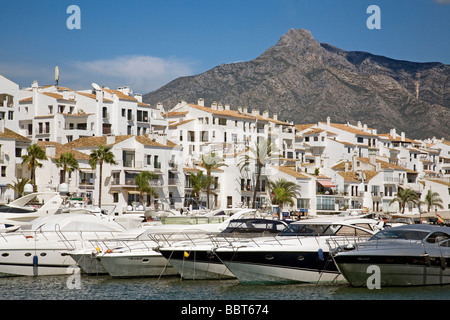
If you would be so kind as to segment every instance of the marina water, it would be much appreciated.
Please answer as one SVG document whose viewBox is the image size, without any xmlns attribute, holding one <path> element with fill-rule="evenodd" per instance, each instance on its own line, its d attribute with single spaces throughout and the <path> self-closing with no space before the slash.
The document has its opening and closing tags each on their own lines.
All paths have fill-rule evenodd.
<svg viewBox="0 0 450 320">
<path fill-rule="evenodd" d="M 282 301 L 329 300 L 376 300 L 380 301 L 397 300 L 450 300 L 450 285 L 423 287 L 391 288 L 372 289 L 364 288 L 354 288 L 344 284 L 325 284 L 257 285 L 240 284 L 237 280 L 183 280 L 178 277 L 144 278 L 133 278 L 127 279 L 113 278 L 108 275 L 100 275 L 96 276 L 80 275 L 79 288 L 69 288 L 68 283 L 69 276 L 14 277 L 0 278 L 0 300 L 109 300 L 227 300 L 231 301 L 248 300 Z"/>
</svg>

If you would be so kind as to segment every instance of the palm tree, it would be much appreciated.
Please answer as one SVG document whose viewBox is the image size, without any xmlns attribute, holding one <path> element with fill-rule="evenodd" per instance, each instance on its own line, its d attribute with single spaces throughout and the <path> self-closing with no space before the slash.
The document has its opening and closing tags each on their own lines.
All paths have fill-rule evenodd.
<svg viewBox="0 0 450 320">
<path fill-rule="evenodd" d="M 27 149 L 27 154 L 23 155 L 22 158 L 22 163 L 28 164 L 27 165 L 28 169 L 30 170 L 31 174 L 30 180 L 33 186 L 33 190 L 36 192 L 37 191 L 36 180 L 36 168 L 44 166 L 37 160 L 47 160 L 47 156 L 46 155 L 45 150 L 35 143 L 35 144 L 30 145 Z"/>
<path fill-rule="evenodd" d="M 99 166 L 99 200 L 98 204 L 101 209 L 102 186 L 102 185 L 103 163 L 112 164 L 114 165 L 118 163 L 114 160 L 114 154 L 109 150 L 112 148 L 101 145 L 100 145 L 98 149 L 94 150 L 92 150 L 90 156 L 89 163 L 92 169 L 95 170 L 98 162 Z"/>
<path fill-rule="evenodd" d="M 438 208 L 443 209 L 442 199 L 440 197 L 439 193 L 428 190 L 428 191 L 423 202 L 427 207 L 427 212 L 430 212 L 432 206 L 436 206 Z"/>
<path fill-rule="evenodd" d="M 154 188 L 150 186 L 149 181 L 150 180 L 154 180 L 158 178 L 158 175 L 154 173 L 147 171 L 142 171 L 137 175 L 135 179 L 137 187 L 140 193 L 139 196 L 139 200 L 142 204 L 143 202 L 143 194 L 145 193 L 155 197 L 157 196 L 157 194 Z"/>
<path fill-rule="evenodd" d="M 19 198 L 23 196 L 25 188 L 25 185 L 29 183 L 31 180 L 27 178 L 23 178 L 20 180 L 18 180 L 12 184 L 7 184 L 7 186 L 6 187 L 14 190 L 17 195 L 17 198 Z"/>
<path fill-rule="evenodd" d="M 253 201 L 252 208 L 255 209 L 256 207 L 256 200 L 257 190 L 259 190 L 260 179 L 263 166 L 267 163 L 273 160 L 277 160 L 279 156 L 275 147 L 268 139 L 263 139 L 253 147 L 249 147 L 247 151 L 250 151 L 250 153 L 246 152 L 241 158 L 239 162 L 241 172 L 243 168 L 248 165 L 250 161 L 255 161 L 257 170 L 256 177 L 256 183 L 255 188 L 253 194 Z"/>
<path fill-rule="evenodd" d="M 73 171 L 74 170 L 78 170 L 79 164 L 78 166 L 78 162 L 72 152 L 66 152 L 62 153 L 58 159 L 56 159 L 56 163 L 57 167 L 62 167 L 63 172 L 60 179 L 60 183 L 64 183 L 66 179 L 66 173 L 69 172 L 69 173 Z"/>
<path fill-rule="evenodd" d="M 189 171 L 189 177 L 191 184 L 192 189 L 191 194 L 191 196 L 196 198 L 199 199 L 200 197 L 201 192 L 202 192 L 206 191 L 208 178 L 206 177 L 202 171 L 199 171 L 195 174 Z"/>
<path fill-rule="evenodd" d="M 398 202 L 401 209 L 401 213 L 403 214 L 405 210 L 406 205 L 409 203 L 415 203 L 417 204 L 419 199 L 416 193 L 416 192 L 409 188 L 404 189 L 400 188 L 399 189 L 395 198 L 389 203 L 390 205 L 396 202 Z"/>
<path fill-rule="evenodd" d="M 209 210 L 210 206 L 210 187 L 212 183 L 212 179 L 211 174 L 212 171 L 219 168 L 223 166 L 228 166 L 222 161 L 224 160 L 213 152 L 208 153 L 206 156 L 202 155 L 202 162 L 201 166 L 205 168 L 206 169 L 207 179 L 206 184 L 207 202 L 207 207 Z"/>
<path fill-rule="evenodd" d="M 294 199 L 300 195 L 300 187 L 295 183 L 282 178 L 281 178 L 276 181 L 269 180 L 269 188 L 271 195 L 271 200 L 272 204 L 278 205 L 279 215 L 281 219 L 281 210 L 284 204 L 288 203 L 292 206 L 295 205 Z"/>
</svg>

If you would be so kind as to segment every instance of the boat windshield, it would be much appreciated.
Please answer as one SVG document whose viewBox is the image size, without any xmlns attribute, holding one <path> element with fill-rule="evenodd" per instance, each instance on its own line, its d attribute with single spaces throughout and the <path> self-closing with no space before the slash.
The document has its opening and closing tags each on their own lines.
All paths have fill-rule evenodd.
<svg viewBox="0 0 450 320">
<path fill-rule="evenodd" d="M 221 232 L 226 233 L 249 232 L 256 232 L 254 233 L 266 231 L 277 233 L 283 231 L 286 227 L 286 223 L 278 220 L 273 220 L 251 219 L 244 219 L 242 220 L 232 220 L 226 229 Z"/>
<path fill-rule="evenodd" d="M 372 236 L 370 240 L 394 239 L 413 240 L 423 240 L 429 233 L 430 232 L 418 230 L 407 230 L 399 229 L 395 230 L 391 229 L 386 229 L 377 233 L 373 236 Z"/>
<path fill-rule="evenodd" d="M 13 207 L 6 205 L 0 205 L 0 213 L 27 213 L 34 212 L 37 211 L 33 208 L 27 208 Z"/>
<path fill-rule="evenodd" d="M 328 224 L 290 224 L 280 235 L 284 236 L 297 235 L 331 235 L 335 234 L 339 226 L 335 226 Z"/>
</svg>

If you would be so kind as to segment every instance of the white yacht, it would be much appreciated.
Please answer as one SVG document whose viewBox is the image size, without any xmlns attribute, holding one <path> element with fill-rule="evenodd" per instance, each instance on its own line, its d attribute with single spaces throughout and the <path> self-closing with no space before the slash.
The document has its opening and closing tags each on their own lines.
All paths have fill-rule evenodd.
<svg viewBox="0 0 450 320">
<path fill-rule="evenodd" d="M 378 220 L 360 218 L 328 217 L 312 219 L 307 219 L 291 223 L 286 230 L 276 236 L 257 238 L 250 241 L 236 241 L 226 246 L 219 246 L 212 251 L 218 258 L 234 275 L 242 283 L 259 283 L 263 284 L 278 283 L 316 283 L 345 281 L 337 269 L 333 261 L 329 255 L 330 249 L 336 246 L 357 242 L 367 239 L 379 230 L 380 225 Z"/>
<path fill-rule="evenodd" d="M 255 210 L 251 209 L 241 209 L 221 223 L 177 224 L 168 224 L 149 228 L 135 240 L 126 240 L 119 244 L 113 242 L 116 246 L 111 248 L 105 241 L 101 245 L 110 247 L 108 249 L 97 254 L 94 253 L 96 257 L 111 276 L 116 277 L 136 277 L 151 276 L 174 275 L 179 273 L 168 262 L 161 253 L 156 250 L 162 243 L 203 238 L 212 234 L 216 234 L 224 230 L 228 225 L 231 220 L 248 216 L 255 216 Z"/>
<path fill-rule="evenodd" d="M 350 285 L 355 287 L 368 286 L 381 288 L 388 286 L 417 286 L 450 284 L 450 270 L 449 266 L 450 254 L 450 228 L 441 226 L 421 224 L 414 224 L 383 229 L 366 242 L 347 248 L 337 250 L 332 255 L 338 268 Z"/>
<path fill-rule="evenodd" d="M 123 227 L 115 222 L 109 216 L 86 214 L 59 214 L 55 215 L 37 218 L 32 223 L 30 230 L 17 231 L 0 235 L 0 276 L 33 276 L 67 274 L 67 267 L 76 266 L 76 262 L 67 254 L 67 250 L 72 250 L 92 245 L 89 240 L 111 238 L 124 231 Z"/>
<path fill-rule="evenodd" d="M 31 193 L 17 199 L 8 204 L 0 204 L 0 232 L 10 232 L 19 229 L 20 227 L 29 226 L 32 221 L 39 217 L 53 215 L 57 213 L 60 210 L 63 199 L 58 192 L 40 192 L 36 193 Z"/>
<path fill-rule="evenodd" d="M 191 239 L 184 241 L 174 241 L 162 244 L 158 250 L 178 272 L 183 279 L 190 279 L 194 280 L 207 279 L 230 279 L 235 277 L 213 252 L 214 248 L 222 245 L 228 245 L 236 241 L 253 241 L 254 237 L 266 236 L 269 234 L 277 234 L 285 230 L 288 225 L 286 221 L 260 218 L 243 218 L 239 219 L 231 220 L 227 228 L 217 235 L 206 236 L 200 239 Z"/>
</svg>

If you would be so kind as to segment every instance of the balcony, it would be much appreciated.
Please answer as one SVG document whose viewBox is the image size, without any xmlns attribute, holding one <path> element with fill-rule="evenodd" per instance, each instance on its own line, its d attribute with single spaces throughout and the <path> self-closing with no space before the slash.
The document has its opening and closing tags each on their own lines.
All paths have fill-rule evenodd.
<svg viewBox="0 0 450 320">
<path fill-rule="evenodd" d="M 40 129 L 36 129 L 35 132 L 36 135 L 41 134 L 50 134 L 50 129 L 48 128 L 38 128 Z"/>
<path fill-rule="evenodd" d="M 394 177 L 383 177 L 383 182 L 386 184 L 404 184 L 404 178 Z"/>
</svg>

